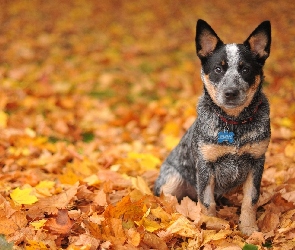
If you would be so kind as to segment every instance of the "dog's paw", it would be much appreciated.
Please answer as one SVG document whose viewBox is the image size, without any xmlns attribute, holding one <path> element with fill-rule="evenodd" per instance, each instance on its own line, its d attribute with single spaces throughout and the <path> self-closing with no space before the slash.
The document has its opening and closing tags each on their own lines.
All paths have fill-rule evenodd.
<svg viewBox="0 0 295 250">
<path fill-rule="evenodd" d="M 248 236 L 250 236 L 253 232 L 258 231 L 258 228 L 256 224 L 250 225 L 244 225 L 240 224 L 239 227 L 240 231 L 244 234 Z"/>
</svg>

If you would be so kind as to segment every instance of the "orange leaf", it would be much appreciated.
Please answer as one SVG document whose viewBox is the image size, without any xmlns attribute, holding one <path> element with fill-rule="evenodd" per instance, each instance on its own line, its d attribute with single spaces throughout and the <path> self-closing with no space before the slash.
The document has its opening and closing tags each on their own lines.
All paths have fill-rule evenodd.
<svg viewBox="0 0 295 250">
<path fill-rule="evenodd" d="M 176 205 L 176 210 L 183 215 L 195 221 L 201 217 L 201 208 L 199 204 L 197 206 L 196 202 L 192 201 L 190 198 L 186 197 L 185 196 L 182 200 L 180 205 Z"/>
<path fill-rule="evenodd" d="M 50 218 L 45 224 L 44 228 L 45 228 L 48 230 L 52 231 L 53 234 L 61 234 L 65 235 L 69 233 L 72 227 L 73 223 L 70 219 L 68 213 L 69 212 L 65 209 L 59 209 L 57 215 L 55 218 Z"/>
</svg>

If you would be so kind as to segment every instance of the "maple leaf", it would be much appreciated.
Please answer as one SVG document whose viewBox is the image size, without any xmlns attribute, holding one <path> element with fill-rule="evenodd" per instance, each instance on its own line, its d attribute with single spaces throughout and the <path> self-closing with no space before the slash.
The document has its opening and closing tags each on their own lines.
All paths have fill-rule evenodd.
<svg viewBox="0 0 295 250">
<path fill-rule="evenodd" d="M 73 244 L 75 246 L 79 246 L 79 249 L 88 250 L 86 249 L 93 250 L 97 250 L 100 243 L 100 241 L 99 240 L 87 234 L 80 234 L 78 238 Z M 70 249 L 72 248 L 68 248 L 66 249 Z M 73 249 L 73 246 L 72 247 Z"/>
<path fill-rule="evenodd" d="M 127 232 L 128 240 L 129 243 L 136 247 L 139 246 L 140 242 L 141 242 L 141 238 L 140 233 L 135 230 L 134 228 L 129 228 Z"/>
<path fill-rule="evenodd" d="M 132 184 L 134 188 L 138 189 L 140 191 L 144 194 L 148 195 L 152 195 L 152 193 L 150 189 L 145 181 L 142 177 L 138 176 L 136 177 L 138 178 L 132 178 L 131 181 L 132 179 Z"/>
<path fill-rule="evenodd" d="M 158 223 L 155 221 L 148 219 L 148 217 L 150 213 L 151 209 L 149 208 L 145 213 L 140 221 L 135 221 L 136 224 L 140 226 L 142 226 L 149 232 L 153 232 L 163 227 Z"/>
<path fill-rule="evenodd" d="M 40 218 L 44 217 L 44 213 L 55 214 L 58 212 L 58 208 L 62 209 L 65 208 L 74 197 L 77 193 L 77 192 L 79 184 L 77 181 L 77 183 L 66 190 L 59 194 L 50 196 L 51 197 L 40 198 L 38 202 L 31 206 L 30 207 L 27 213 L 28 217 L 35 218 L 40 217 Z"/>
<path fill-rule="evenodd" d="M 44 250 L 48 249 L 45 243 L 43 242 L 31 240 L 30 241 L 29 239 L 28 244 L 25 249 L 28 250 L 35 250 L 39 249 L 40 250 Z"/>
<path fill-rule="evenodd" d="M 31 222 L 30 224 L 37 230 L 39 230 L 44 226 L 47 221 L 46 219 L 42 219 L 40 220 Z"/>
<path fill-rule="evenodd" d="M 183 215 L 195 221 L 200 219 L 201 215 L 201 207 L 198 202 L 198 204 L 197 204 L 188 197 L 184 197 L 181 202 L 180 205 L 176 205 L 176 210 Z"/>
<path fill-rule="evenodd" d="M 180 236 L 186 237 L 193 238 L 200 236 L 200 232 L 193 223 L 183 216 L 181 216 L 173 222 L 166 230 L 166 232 L 161 234 L 161 237 L 166 237 L 172 234 L 176 234 Z"/>
<path fill-rule="evenodd" d="M 30 205 L 36 203 L 38 200 L 38 198 L 34 195 L 31 194 L 33 190 L 32 188 L 27 188 L 21 189 L 17 187 L 17 188 L 12 191 L 10 195 L 13 201 L 17 204 L 25 204 Z"/>
<path fill-rule="evenodd" d="M 147 153 L 140 153 L 130 152 L 129 151 L 128 156 L 130 159 L 134 159 L 138 160 L 138 161 L 143 169 L 143 170 L 147 170 L 154 169 L 161 163 L 160 159 L 151 154 Z"/>
</svg>

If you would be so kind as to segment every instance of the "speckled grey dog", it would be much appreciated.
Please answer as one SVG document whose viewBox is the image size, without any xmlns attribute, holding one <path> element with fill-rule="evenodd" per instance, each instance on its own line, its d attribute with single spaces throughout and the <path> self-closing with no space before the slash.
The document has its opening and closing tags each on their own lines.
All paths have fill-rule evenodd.
<svg viewBox="0 0 295 250">
<path fill-rule="evenodd" d="M 204 84 L 204 90 L 197 107 L 198 117 L 181 140 L 162 165 L 160 174 L 155 184 L 154 191 L 157 196 L 161 193 L 175 195 L 180 201 L 185 195 L 201 203 L 203 211 L 209 215 L 216 215 L 216 204 L 215 199 L 234 188 L 243 184 L 244 196 L 241 209 L 240 222 L 239 226 L 242 232 L 248 235 L 257 230 L 256 217 L 257 202 L 259 198 L 261 181 L 265 159 L 265 153 L 269 144 L 270 136 L 269 104 L 261 89 L 263 80 L 263 66 L 270 52 L 271 36 L 270 21 L 263 21 L 252 33 L 243 44 L 224 44 L 210 26 L 204 20 L 197 20 L 196 45 L 197 54 L 201 61 L 201 77 Z"/>
</svg>

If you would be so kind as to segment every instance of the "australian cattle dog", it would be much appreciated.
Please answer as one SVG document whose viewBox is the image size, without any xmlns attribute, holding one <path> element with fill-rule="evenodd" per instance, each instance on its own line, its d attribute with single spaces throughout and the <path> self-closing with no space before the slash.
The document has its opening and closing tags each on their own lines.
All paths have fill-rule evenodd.
<svg viewBox="0 0 295 250">
<path fill-rule="evenodd" d="M 157 196 L 161 193 L 175 195 L 180 201 L 185 195 L 201 203 L 202 211 L 208 215 L 214 216 L 216 212 L 216 199 L 236 187 L 243 185 L 243 198 L 241 209 L 239 228 L 243 233 L 248 235 L 257 230 L 256 217 L 257 202 L 259 198 L 261 180 L 264 167 L 265 155 L 270 139 L 269 103 L 266 97 L 262 92 L 262 83 L 264 79 L 263 66 L 270 53 L 271 35 L 271 26 L 269 21 L 262 22 L 242 44 L 224 44 L 208 23 L 202 20 L 198 20 L 196 30 L 196 51 L 201 63 L 201 76 L 204 86 L 204 90 L 197 107 L 198 117 L 161 166 L 160 174 L 155 184 L 154 191 Z"/>
</svg>

